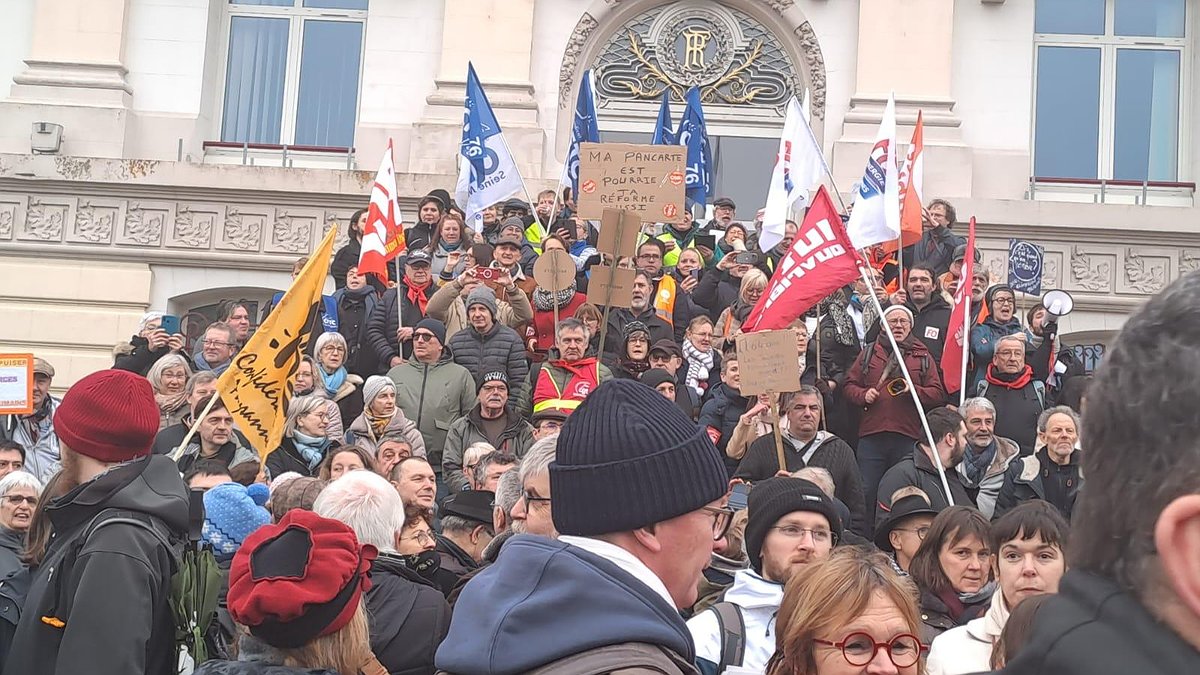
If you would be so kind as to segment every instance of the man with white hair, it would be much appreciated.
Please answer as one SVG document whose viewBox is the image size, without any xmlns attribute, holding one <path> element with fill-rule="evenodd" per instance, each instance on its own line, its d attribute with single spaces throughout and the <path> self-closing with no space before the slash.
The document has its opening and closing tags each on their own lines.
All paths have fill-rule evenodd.
<svg viewBox="0 0 1200 675">
<path fill-rule="evenodd" d="M 404 525 L 404 508 L 398 493 L 383 477 L 368 471 L 354 471 L 329 484 L 316 499 L 313 509 L 318 515 L 340 521 L 351 527 L 360 543 L 376 546 L 380 554 L 371 564 L 370 574 L 372 585 L 366 593 L 366 607 L 370 618 L 370 644 L 372 651 L 389 672 L 432 672 L 435 652 L 448 630 L 450 615 L 449 607 L 442 595 L 432 584 L 407 568 L 396 551 Z"/>
<path fill-rule="evenodd" d="M 965 400 L 960 410 L 966 426 L 967 440 L 963 460 L 956 468 L 963 484 L 969 491 L 976 491 L 976 505 L 984 516 L 991 519 L 995 511 L 997 499 L 1010 464 L 1020 455 L 1020 449 L 1016 442 L 996 434 L 997 412 L 991 401 L 978 397 Z"/>
<path fill-rule="evenodd" d="M 1002 337 L 995 341 L 992 362 L 988 364 L 982 380 L 977 387 L 977 396 L 988 399 L 995 406 L 996 416 L 995 432 L 1000 436 L 1011 439 L 1019 445 L 1023 455 L 1033 454 L 1036 437 L 1036 423 L 1040 414 L 1047 408 L 1046 384 L 1034 377 L 1032 367 L 1026 363 L 1026 337 L 1023 332 Z"/>
<path fill-rule="evenodd" d="M 552 515 L 551 491 L 549 469 L 551 463 L 555 460 L 558 436 L 554 435 L 543 439 L 533 445 L 522 460 L 518 473 L 521 490 L 521 495 L 512 510 L 513 529 L 525 533 L 556 539 L 558 535 Z"/>
</svg>

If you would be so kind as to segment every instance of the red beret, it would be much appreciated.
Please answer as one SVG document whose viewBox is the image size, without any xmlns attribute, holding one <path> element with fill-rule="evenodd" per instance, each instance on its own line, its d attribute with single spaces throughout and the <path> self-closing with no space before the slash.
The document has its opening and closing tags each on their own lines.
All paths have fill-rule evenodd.
<svg viewBox="0 0 1200 675">
<path fill-rule="evenodd" d="M 378 553 L 373 545 L 360 546 L 352 529 L 341 522 L 321 517 L 310 511 L 296 509 L 287 513 L 278 524 L 261 527 L 247 538 L 233 559 L 229 577 L 228 608 L 233 619 L 249 628 L 253 635 L 278 648 L 299 648 L 317 637 L 337 632 L 349 622 L 358 606 L 362 593 L 371 586 L 366 573 Z"/>
</svg>

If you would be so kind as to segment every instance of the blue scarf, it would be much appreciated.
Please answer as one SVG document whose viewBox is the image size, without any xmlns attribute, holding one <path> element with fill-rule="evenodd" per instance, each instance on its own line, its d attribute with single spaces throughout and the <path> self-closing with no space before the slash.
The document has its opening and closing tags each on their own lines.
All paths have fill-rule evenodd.
<svg viewBox="0 0 1200 675">
<path fill-rule="evenodd" d="M 325 456 L 325 452 L 331 442 L 329 438 L 310 437 L 296 429 L 293 433 L 293 441 L 295 446 L 303 458 L 307 463 L 310 471 L 314 470 L 321 462 Z"/>
<path fill-rule="evenodd" d="M 215 366 L 208 364 L 205 360 L 202 353 L 198 353 L 193 356 L 193 363 L 199 371 L 207 370 L 212 371 L 219 376 L 223 374 L 230 366 L 232 362 L 231 360 Z"/>
<path fill-rule="evenodd" d="M 990 445 L 976 453 L 974 446 L 968 443 L 962 462 L 966 476 L 971 483 L 977 485 L 982 479 L 987 469 L 993 461 L 998 444 L 994 437 Z"/>
<path fill-rule="evenodd" d="M 321 376 L 325 390 L 331 396 L 335 395 L 339 389 L 346 380 L 347 372 L 344 366 L 340 367 L 331 374 L 325 372 L 324 367 L 320 365 L 317 369 Z"/>
<path fill-rule="evenodd" d="M 462 241 L 455 243 L 448 243 L 443 240 L 439 242 L 439 246 L 441 250 L 448 253 L 459 249 L 462 245 Z"/>
</svg>

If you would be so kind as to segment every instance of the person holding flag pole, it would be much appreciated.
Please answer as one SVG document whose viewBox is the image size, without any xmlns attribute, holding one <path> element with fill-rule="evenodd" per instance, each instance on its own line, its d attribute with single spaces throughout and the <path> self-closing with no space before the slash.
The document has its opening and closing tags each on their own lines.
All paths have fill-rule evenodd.
<svg viewBox="0 0 1200 675">
<path fill-rule="evenodd" d="M 954 298 L 954 304 L 948 326 L 948 330 L 952 330 L 946 341 L 941 360 L 944 383 L 948 394 L 954 393 L 956 386 L 959 393 L 959 408 L 968 396 L 966 383 L 968 358 L 970 353 L 969 340 L 971 325 L 971 283 L 960 283 Z M 968 234 L 963 266 L 963 279 L 972 279 L 975 266 L 975 217 L 969 220 Z"/>
<path fill-rule="evenodd" d="M 293 393 L 294 377 L 308 348 L 314 318 L 322 303 L 321 296 L 329 270 L 337 228 L 330 228 L 312 256 L 292 282 L 277 306 L 250 338 L 218 381 L 216 387 L 217 396 L 212 396 L 172 455 L 177 461 L 219 397 L 263 463 L 267 455 L 279 446 L 283 433 L 287 407 Z"/>
</svg>

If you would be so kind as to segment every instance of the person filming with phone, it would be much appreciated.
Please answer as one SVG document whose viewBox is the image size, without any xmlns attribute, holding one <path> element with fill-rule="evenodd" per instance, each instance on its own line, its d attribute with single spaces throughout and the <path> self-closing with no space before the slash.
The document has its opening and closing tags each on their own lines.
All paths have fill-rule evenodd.
<svg viewBox="0 0 1200 675">
<path fill-rule="evenodd" d="M 181 333 L 178 317 L 166 315 L 162 312 L 146 312 L 139 323 L 138 331 L 128 342 L 118 346 L 114 365 L 115 369 L 128 371 L 144 376 L 149 372 L 151 366 L 162 357 L 168 354 L 182 352 L 184 345 L 184 337 Z"/>
</svg>

